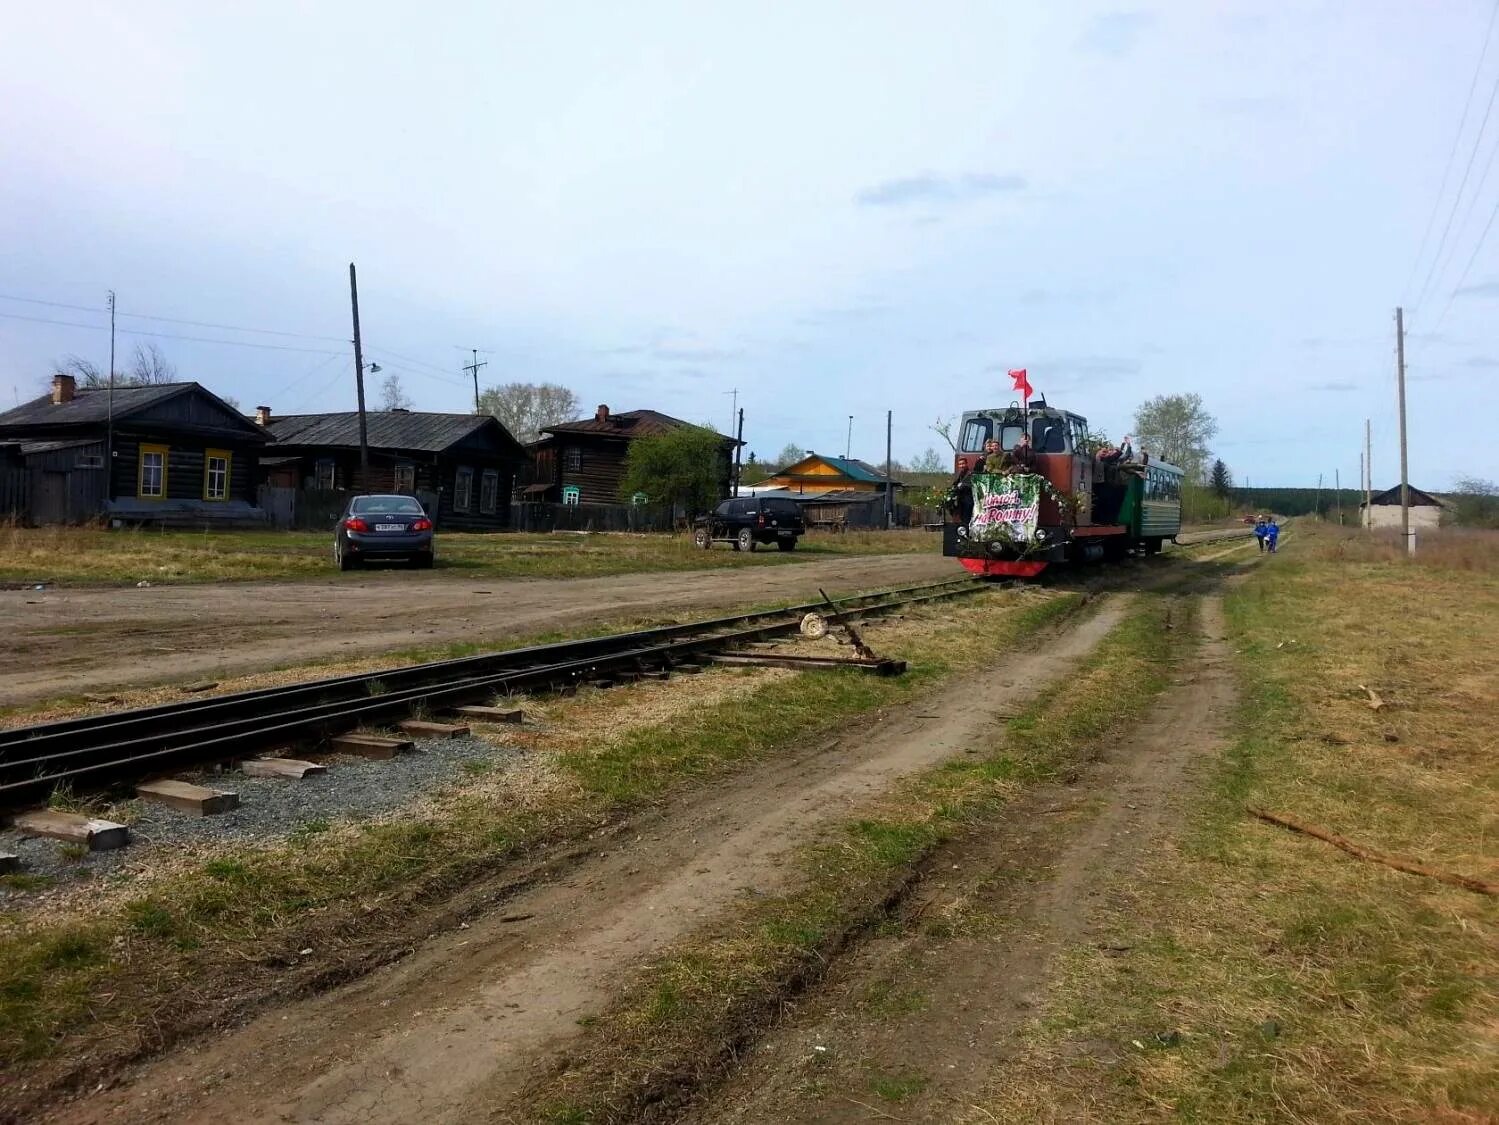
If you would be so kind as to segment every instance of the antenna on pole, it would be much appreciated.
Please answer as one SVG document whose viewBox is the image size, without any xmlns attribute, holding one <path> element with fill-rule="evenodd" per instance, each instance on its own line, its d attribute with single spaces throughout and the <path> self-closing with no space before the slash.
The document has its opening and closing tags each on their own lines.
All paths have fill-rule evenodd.
<svg viewBox="0 0 1499 1125">
<path fill-rule="evenodd" d="M 849 458 L 851 454 L 851 434 L 854 417 L 851 413 L 848 417 L 848 430 L 845 449 L 845 459 Z"/>
<path fill-rule="evenodd" d="M 471 374 L 473 380 L 475 413 L 478 414 L 482 413 L 480 402 L 480 396 L 478 380 L 479 369 L 487 365 L 488 361 L 477 361 L 477 349 L 470 349 L 472 354 L 472 362 L 462 368 L 466 372 Z"/>
</svg>

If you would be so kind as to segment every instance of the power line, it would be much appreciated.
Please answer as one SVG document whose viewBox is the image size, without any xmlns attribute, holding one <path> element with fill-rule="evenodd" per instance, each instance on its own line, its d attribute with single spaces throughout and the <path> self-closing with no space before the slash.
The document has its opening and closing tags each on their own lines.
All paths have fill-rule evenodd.
<svg viewBox="0 0 1499 1125">
<path fill-rule="evenodd" d="M 1433 334 L 1440 328 L 1456 297 L 1466 281 L 1482 249 L 1499 213 L 1499 199 L 1495 204 L 1485 225 L 1461 274 L 1450 293 L 1439 317 L 1430 330 Z"/>
<path fill-rule="evenodd" d="M 1499 94 L 1499 76 L 1496 76 L 1492 89 L 1460 182 L 1446 223 L 1427 276 L 1418 294 L 1416 303 L 1418 307 L 1424 300 L 1429 290 L 1438 265 L 1443 257 L 1443 252 L 1461 201 L 1496 99 Z"/>
<path fill-rule="evenodd" d="M 248 327 L 211 322 L 205 322 L 146 314 L 138 314 L 120 311 L 117 316 L 190 326 L 337 343 L 347 343 L 344 338 Z M 99 312 L 103 310 L 92 307 L 18 296 L 0 294 L 0 300 L 5 300 L 86 312 Z"/>
<path fill-rule="evenodd" d="M 370 349 L 379 351 L 383 354 L 392 356 L 406 363 L 421 367 L 428 368 L 447 377 L 451 374 L 449 369 L 396 352 L 388 348 L 381 348 Z"/>
<path fill-rule="evenodd" d="M 1458 128 L 1446 161 L 1439 188 L 1421 241 L 1419 250 L 1404 288 L 1407 297 L 1425 252 L 1441 204 L 1470 110 L 1488 48 L 1496 16 L 1499 16 L 1499 0 L 1495 0 L 1490 16 L 1480 53 L 1465 101 Z"/>
<path fill-rule="evenodd" d="M 200 337 L 123 328 L 117 329 L 121 334 L 259 349 L 283 351 L 322 355 L 341 355 L 345 353 L 283 345 Z M 16 320 L 108 332 L 110 328 L 106 325 L 90 324 L 1 312 L 0 317 Z"/>
</svg>

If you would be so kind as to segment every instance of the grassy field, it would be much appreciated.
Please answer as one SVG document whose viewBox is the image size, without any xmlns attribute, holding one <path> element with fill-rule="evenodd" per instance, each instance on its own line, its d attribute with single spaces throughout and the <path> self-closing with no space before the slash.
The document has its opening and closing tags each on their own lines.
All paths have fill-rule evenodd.
<svg viewBox="0 0 1499 1125">
<path fill-rule="evenodd" d="M 1499 900 L 1350 857 L 1326 843 L 1263 823 L 1246 812 L 1250 806 L 1292 816 L 1380 851 L 1488 881 L 1499 880 L 1499 661 L 1492 639 L 1499 616 L 1499 534 L 1445 533 L 1424 539 L 1414 562 L 1401 559 L 1396 541 L 1325 526 L 1301 526 L 1275 563 L 1261 567 L 1225 601 L 1243 694 L 1232 743 L 1177 836 L 1160 842 L 1156 867 L 1122 892 L 1105 926 L 1131 953 L 1126 959 L 1086 946 L 1071 951 L 1046 1011 L 1018 1058 L 995 1070 L 993 1092 L 970 1120 L 1396 1121 L 1493 1122 L 1499 1107 Z M 1141 1032 L 1169 1028 L 1178 1035 L 1164 1043 Z M 1385 701 L 1376 711 L 1365 687 Z"/>
<path fill-rule="evenodd" d="M 534 745 L 523 769 L 476 774 L 395 817 L 371 822 L 309 825 L 282 842 L 254 846 L 227 841 L 211 850 L 187 849 L 138 876 L 97 880 L 87 891 L 37 908 L 15 900 L 0 916 L 0 1068 L 13 1071 L 27 1062 L 94 1059 L 148 1049 L 267 997 L 307 990 L 360 972 L 365 960 L 416 939 L 404 927 L 443 924 L 442 905 L 451 896 L 498 884 L 539 844 L 597 830 L 600 823 L 739 763 L 779 753 L 861 714 L 907 699 L 984 653 L 966 647 L 954 656 L 941 608 L 914 612 L 887 637 L 890 654 L 912 661 L 911 673 L 897 680 L 831 672 L 800 674 L 794 694 L 783 691 L 787 672 L 713 672 L 670 687 L 643 685 L 536 704 L 561 742 Z M 1001 645 L 1078 604 L 1076 593 L 993 591 L 963 605 L 964 620 Z M 743 724 L 744 695 L 760 688 L 767 676 L 782 684 L 761 723 Z M 324 952 L 318 966 L 297 971 L 295 951 L 310 946 Z M 0 1112 L 23 1108 L 18 1090 L 0 1085 Z M 188 1011 L 179 1002 L 187 981 L 201 1002 Z M 31 889 L 7 875 L 0 882 L 23 894 Z"/>
<path fill-rule="evenodd" d="M 8 527 L 0 531 L 0 584 L 131 585 L 141 581 L 175 583 L 337 577 L 331 562 L 331 534 L 323 532 L 128 530 Z M 786 564 L 838 555 L 936 552 L 940 546 L 933 536 L 917 531 L 806 535 L 793 553 L 762 549 L 746 554 L 721 543 L 706 551 L 694 547 L 686 535 L 578 534 L 440 534 L 438 541 L 438 573 L 501 577 L 582 577 L 658 571 Z"/>
</svg>

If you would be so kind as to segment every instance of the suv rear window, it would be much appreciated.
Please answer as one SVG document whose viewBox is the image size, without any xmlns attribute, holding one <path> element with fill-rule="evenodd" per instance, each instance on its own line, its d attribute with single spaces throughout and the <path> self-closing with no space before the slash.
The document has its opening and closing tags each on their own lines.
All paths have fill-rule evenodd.
<svg viewBox="0 0 1499 1125">
<path fill-rule="evenodd" d="M 762 510 L 768 514 L 772 514 L 781 517 L 794 517 L 799 515 L 800 507 L 795 501 L 784 499 L 764 499 L 762 503 Z"/>
</svg>

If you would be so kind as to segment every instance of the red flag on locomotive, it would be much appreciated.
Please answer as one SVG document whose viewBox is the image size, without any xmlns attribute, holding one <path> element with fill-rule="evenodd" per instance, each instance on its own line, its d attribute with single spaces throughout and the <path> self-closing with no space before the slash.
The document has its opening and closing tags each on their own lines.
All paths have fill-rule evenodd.
<svg viewBox="0 0 1499 1125">
<path fill-rule="evenodd" d="M 1008 372 L 1013 382 L 1013 389 L 1021 392 L 1023 399 L 1027 401 L 1033 393 L 1027 377 L 1027 369 L 1015 369 Z"/>
</svg>

